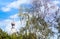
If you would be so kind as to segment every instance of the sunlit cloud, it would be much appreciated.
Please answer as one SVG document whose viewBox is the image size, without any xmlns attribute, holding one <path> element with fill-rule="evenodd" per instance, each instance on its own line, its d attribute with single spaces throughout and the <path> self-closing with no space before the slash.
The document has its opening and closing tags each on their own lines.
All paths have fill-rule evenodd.
<svg viewBox="0 0 60 39">
<path fill-rule="evenodd" d="M 15 18 L 13 19 L 11 19 L 7 19 L 0 22 L 0 26 L 2 27 L 5 26 L 5 28 L 2 28 L 3 30 L 9 34 L 11 34 L 15 32 L 19 32 L 20 28 L 25 26 L 25 22 L 26 24 L 25 20 L 19 21 L 21 20 L 15 20 L 14 20 L 18 18 L 18 15 L 16 14 L 14 15 L 12 15 L 8 18 Z M 13 31 L 12 28 L 11 30 L 12 26 L 11 23 L 14 21 L 15 24 Z"/>
<path fill-rule="evenodd" d="M 56 0 L 52 2 L 55 4 L 60 4 L 60 1 Z"/>
<path fill-rule="evenodd" d="M 11 15 L 10 18 L 14 19 L 12 18 L 18 18 L 18 14 L 13 14 L 15 15 Z"/>
<path fill-rule="evenodd" d="M 14 8 L 15 9 L 19 9 L 20 5 L 24 3 L 29 4 L 29 0 L 16 0 L 18 1 L 14 1 L 10 3 L 4 7 L 0 8 L 3 9 L 1 10 L 5 12 L 9 11 Z"/>
</svg>

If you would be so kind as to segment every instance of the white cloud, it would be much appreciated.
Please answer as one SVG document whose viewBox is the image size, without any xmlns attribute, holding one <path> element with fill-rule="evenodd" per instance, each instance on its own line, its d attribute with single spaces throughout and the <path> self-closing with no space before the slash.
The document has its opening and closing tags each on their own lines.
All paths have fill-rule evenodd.
<svg viewBox="0 0 60 39">
<path fill-rule="evenodd" d="M 58 0 L 52 2 L 55 4 L 60 4 L 60 1 L 56 1 Z"/>
<path fill-rule="evenodd" d="M 6 25 L 5 23 L 6 28 L 5 26 L 5 31 L 10 34 L 14 32 L 15 32 L 15 31 L 12 31 L 11 27 L 12 28 L 11 24 L 12 20 L 6 19 L 8 20 L 5 20 Z M 15 24 L 14 30 L 15 30 L 17 31 L 16 32 L 19 31 L 20 26 L 21 27 L 20 23 L 21 25 L 20 21 L 15 21 L 14 20 Z"/>
<path fill-rule="evenodd" d="M 6 20 L 5 24 L 6 22 L 5 27 L 6 25 L 5 30 L 8 34 L 9 34 L 19 31 L 19 29 L 25 25 L 25 21 L 24 20 L 22 25 L 21 22 L 22 21 L 14 21 L 15 23 L 14 30 L 11 30 L 12 26 L 11 25 L 12 20 L 7 20 L 9 21 Z"/>
<path fill-rule="evenodd" d="M 15 1 L 7 5 L 5 6 L 7 7 L 2 7 L 2 10 L 5 12 L 9 11 L 13 8 L 15 8 L 19 9 L 20 5 L 24 3 L 29 3 L 29 0 L 19 0 Z"/>
<path fill-rule="evenodd" d="M 10 8 L 6 7 L 4 7 L 1 9 L 5 12 L 10 11 Z"/>
<path fill-rule="evenodd" d="M 7 20 L 0 21 L 0 26 L 5 26 L 5 29 L 3 29 L 3 27 L 1 28 L 9 34 L 11 34 L 11 33 L 19 31 L 20 28 L 25 26 L 25 22 L 26 24 L 25 20 L 19 21 L 21 20 L 14 20 L 15 26 L 14 28 L 16 29 L 11 30 L 12 27 L 11 24 L 13 21 L 13 19 L 5 19 Z M 14 17 L 14 19 L 17 19 L 18 18 L 17 15 L 18 14 L 16 14 L 11 16 L 8 18 Z M 15 17 L 16 17 L 16 18 L 15 18 Z"/>
<path fill-rule="evenodd" d="M 16 14 L 11 16 L 9 17 L 11 18 L 18 18 L 18 14 Z"/>
</svg>

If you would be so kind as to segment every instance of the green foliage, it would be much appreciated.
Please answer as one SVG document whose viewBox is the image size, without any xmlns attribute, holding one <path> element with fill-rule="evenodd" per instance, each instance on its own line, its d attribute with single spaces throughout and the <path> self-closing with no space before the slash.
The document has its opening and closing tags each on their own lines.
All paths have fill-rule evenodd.
<svg viewBox="0 0 60 39">
<path fill-rule="evenodd" d="M 25 30 L 26 36 L 23 37 L 26 37 L 28 33 L 28 32 L 31 33 L 32 33 L 33 30 L 33 32 L 36 36 L 36 39 L 38 37 L 37 34 L 39 33 L 35 34 L 37 33 L 35 32 L 39 32 L 43 35 L 40 35 L 41 38 L 44 39 L 48 39 L 46 38 L 50 35 L 49 34 L 52 36 L 53 36 L 53 32 L 49 29 L 49 25 L 45 22 L 45 20 L 40 17 L 36 18 L 35 16 L 30 17 L 28 13 L 25 13 L 28 15 L 24 15 L 26 14 L 24 13 L 21 14 L 20 12 L 20 16 L 25 16 L 26 17 L 27 16 L 28 16 L 27 20 L 28 19 L 26 22 L 26 26 L 22 28 L 23 33 Z M 31 26 L 31 25 L 32 25 L 33 26 Z M 31 28 L 32 27 L 32 30 Z M 27 32 L 27 30 L 28 30 L 28 31 Z M 32 37 L 33 37 L 33 36 L 32 35 Z M 26 38 L 26 39 L 27 39 L 28 38 Z M 23 18 L 24 18 L 24 17 L 23 17 Z"/>
<path fill-rule="evenodd" d="M 0 29 L 0 39 L 36 39 L 36 35 L 33 33 L 28 33 L 28 35 L 26 35 L 26 32 L 24 35 L 20 34 L 18 35 L 15 33 L 14 33 L 10 35 L 9 35 L 5 32 Z"/>
<path fill-rule="evenodd" d="M 0 39 L 10 39 L 9 35 L 5 32 L 0 29 Z"/>
</svg>

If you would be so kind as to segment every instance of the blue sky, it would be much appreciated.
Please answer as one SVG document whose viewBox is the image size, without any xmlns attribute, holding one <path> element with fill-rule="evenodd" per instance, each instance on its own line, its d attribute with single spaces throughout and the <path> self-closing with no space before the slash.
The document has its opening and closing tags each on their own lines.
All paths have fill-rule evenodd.
<svg viewBox="0 0 60 39">
<path fill-rule="evenodd" d="M 0 22 L 1 20 L 5 20 L 6 19 L 10 17 L 8 16 L 18 13 L 18 10 L 16 9 L 12 9 L 11 11 L 7 12 L 0 11 Z"/>
<path fill-rule="evenodd" d="M 16 30 L 18 28 L 19 29 L 18 25 L 19 26 L 21 27 L 22 26 L 26 24 L 23 24 L 20 26 L 21 22 L 19 22 L 19 19 L 17 22 L 16 18 L 17 20 L 18 18 L 17 14 L 18 16 L 19 10 L 20 5 L 25 4 L 23 6 L 27 5 L 25 6 L 30 7 L 30 2 L 29 1 L 31 0 L 0 0 L 0 28 L 1 28 L 6 31 L 8 32 L 8 29 L 11 30 L 8 28 L 12 26 L 10 24 L 12 21 L 11 17 L 12 18 L 14 18 L 16 23 L 17 23 L 16 26 Z M 60 6 L 59 4 L 60 4 L 59 2 L 60 0 L 53 0 L 53 2 L 59 6 Z M 24 22 L 26 21 L 21 21 L 23 22 Z M 9 26 L 9 25 L 10 25 L 11 26 Z"/>
<path fill-rule="evenodd" d="M 4 7 L 10 3 L 14 1 L 17 1 L 15 0 L 0 0 L 0 17 L 0 21 L 3 20 L 7 19 L 9 16 L 14 14 L 18 13 L 18 9 L 12 9 L 9 11 L 5 12 L 1 10 L 2 7 Z"/>
<path fill-rule="evenodd" d="M 18 0 L 0 0 L 0 21 L 8 18 L 9 16 L 18 13 L 20 11 L 16 8 L 19 7 L 19 5 L 20 5 L 25 3 L 23 3 L 24 0 L 23 1 L 21 1 L 22 3 L 20 4 L 17 3 L 18 2 Z M 2 10 L 2 8 L 7 7 L 5 10 L 9 10 L 9 11 L 4 11 L 4 10 Z M 9 6 L 9 4 L 12 6 Z M 16 4 L 16 5 L 13 4 Z M 15 3 L 14 3 L 15 2 Z M 16 6 L 17 5 L 17 6 Z M 9 8 L 8 8 L 9 7 Z"/>
<path fill-rule="evenodd" d="M 21 22 L 25 22 L 23 23 L 22 25 L 18 16 L 20 4 L 22 6 L 30 7 L 29 3 L 30 5 L 29 0 L 0 0 L 0 28 L 5 31 L 9 33 L 11 32 L 9 32 L 11 28 L 11 23 L 13 20 L 13 18 L 16 24 L 16 26 L 15 24 L 16 28 L 15 26 L 16 30 L 21 29 L 19 28 L 25 25 L 24 23 L 26 22 L 24 21 Z M 27 3 L 27 1 L 28 1 L 28 2 Z"/>
</svg>

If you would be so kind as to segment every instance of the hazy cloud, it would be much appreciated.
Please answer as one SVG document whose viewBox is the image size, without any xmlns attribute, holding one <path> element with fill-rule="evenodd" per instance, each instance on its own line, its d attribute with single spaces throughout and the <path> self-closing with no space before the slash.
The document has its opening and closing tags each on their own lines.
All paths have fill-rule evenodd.
<svg viewBox="0 0 60 39">
<path fill-rule="evenodd" d="M 20 5 L 24 3 L 27 3 L 25 4 L 29 3 L 29 0 L 16 0 L 18 1 L 14 1 L 10 3 L 4 7 L 0 8 L 3 9 L 1 10 L 5 12 L 9 11 L 13 8 L 19 9 Z"/>
</svg>

